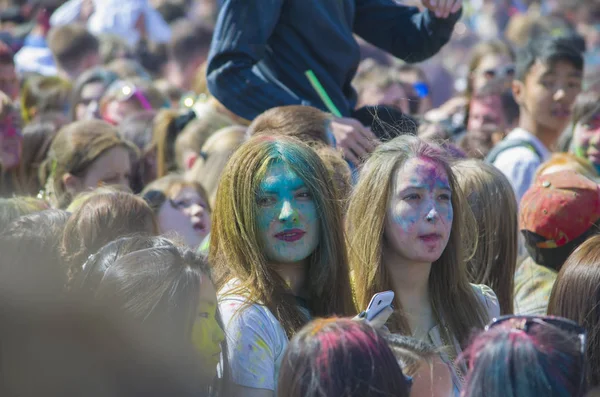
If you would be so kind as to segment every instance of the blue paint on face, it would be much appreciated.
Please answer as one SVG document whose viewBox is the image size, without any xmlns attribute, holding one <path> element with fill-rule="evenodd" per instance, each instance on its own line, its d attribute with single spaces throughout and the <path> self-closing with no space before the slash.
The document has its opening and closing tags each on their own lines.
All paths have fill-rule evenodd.
<svg viewBox="0 0 600 397">
<path fill-rule="evenodd" d="M 316 205 L 310 191 L 302 179 L 286 164 L 282 162 L 276 162 L 268 166 L 265 176 L 259 186 L 259 191 L 257 195 L 259 234 L 265 255 L 269 261 L 276 263 L 296 263 L 305 261 L 314 251 L 318 245 L 320 234 L 320 229 Z"/>
<path fill-rule="evenodd" d="M 453 221 L 452 192 L 445 169 L 440 165 L 426 158 L 416 158 L 408 161 L 396 172 L 392 194 L 388 206 L 385 230 L 386 239 L 393 249 L 407 259 L 422 262 L 432 262 L 438 259 L 444 250 L 450 235 Z"/>
</svg>

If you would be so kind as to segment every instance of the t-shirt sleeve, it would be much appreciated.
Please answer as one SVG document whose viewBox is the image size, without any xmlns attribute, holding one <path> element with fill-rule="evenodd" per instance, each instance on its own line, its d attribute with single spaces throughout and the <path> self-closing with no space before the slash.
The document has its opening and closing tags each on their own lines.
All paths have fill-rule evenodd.
<svg viewBox="0 0 600 397">
<path fill-rule="evenodd" d="M 276 381 L 275 376 L 275 363 L 278 340 L 276 332 L 271 321 L 261 309 L 254 306 L 243 307 L 240 311 L 241 304 L 225 301 L 219 305 L 225 326 L 229 364 L 233 383 L 244 387 L 275 390 Z"/>
<path fill-rule="evenodd" d="M 540 160 L 536 154 L 531 149 L 524 147 L 517 147 L 506 150 L 499 154 L 493 165 L 506 175 L 514 190 L 518 203 L 532 184 L 536 170 L 541 164 Z"/>
</svg>

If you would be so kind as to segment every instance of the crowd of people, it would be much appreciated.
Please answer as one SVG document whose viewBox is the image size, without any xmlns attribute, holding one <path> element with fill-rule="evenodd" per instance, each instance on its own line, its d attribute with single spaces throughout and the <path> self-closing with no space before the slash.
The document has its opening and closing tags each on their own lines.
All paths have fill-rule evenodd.
<svg viewBox="0 0 600 397">
<path fill-rule="evenodd" d="M 10 397 L 90 395 L 100 397 L 174 396 L 231 397 L 594 397 L 600 392 L 600 3 L 589 0 L 0 0 L 0 395 Z"/>
</svg>

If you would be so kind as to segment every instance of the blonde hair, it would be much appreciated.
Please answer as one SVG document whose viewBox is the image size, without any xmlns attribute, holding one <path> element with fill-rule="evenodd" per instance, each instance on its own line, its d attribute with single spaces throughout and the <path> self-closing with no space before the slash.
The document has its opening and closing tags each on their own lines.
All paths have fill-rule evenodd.
<svg viewBox="0 0 600 397">
<path fill-rule="evenodd" d="M 548 160 L 540 165 L 536 171 L 535 176 L 535 180 L 542 175 L 549 173 L 547 171 L 554 167 L 565 169 L 572 170 L 590 179 L 595 180 L 599 177 L 598 173 L 588 161 L 571 153 L 554 153 Z"/>
<path fill-rule="evenodd" d="M 246 128 L 241 126 L 232 126 L 221 129 L 209 137 L 200 151 L 200 157 L 186 174 L 187 178 L 200 183 L 206 189 L 211 206 L 214 207 L 216 199 L 217 188 L 223 171 L 232 154 L 246 141 Z"/>
<path fill-rule="evenodd" d="M 497 295 L 500 306 L 501 314 L 513 314 L 514 277 L 518 252 L 518 207 L 515 195 L 509 181 L 502 172 L 493 166 L 477 160 L 464 160 L 453 164 L 452 169 L 456 176 L 457 181 L 466 199 L 478 222 L 478 242 L 476 251 L 468 263 L 468 268 L 471 282 L 478 284 L 484 284 L 492 288 Z"/>
<path fill-rule="evenodd" d="M 452 192 L 452 206 L 455 214 L 448 243 L 440 258 L 432 264 L 429 280 L 429 289 L 432 308 L 437 321 L 442 325 L 441 334 L 447 344 L 451 344 L 454 337 L 463 348 L 473 328 L 482 328 L 488 320 L 483 306 L 469 283 L 466 262 L 477 241 L 473 216 L 465 202 L 452 171 L 445 158 L 445 152 L 441 147 L 412 136 L 401 136 L 377 147 L 363 167 L 358 182 L 350 199 L 347 215 L 347 233 L 350 263 L 353 274 L 353 285 L 357 305 L 364 308 L 368 306 L 371 297 L 378 292 L 392 289 L 389 273 L 383 262 L 384 230 L 388 203 L 392 193 L 392 181 L 396 173 L 411 158 L 427 158 L 443 167 L 446 171 Z M 411 334 L 411 330 L 398 297 L 395 302 L 396 309 L 388 323 L 389 330 L 394 333 Z"/>
</svg>

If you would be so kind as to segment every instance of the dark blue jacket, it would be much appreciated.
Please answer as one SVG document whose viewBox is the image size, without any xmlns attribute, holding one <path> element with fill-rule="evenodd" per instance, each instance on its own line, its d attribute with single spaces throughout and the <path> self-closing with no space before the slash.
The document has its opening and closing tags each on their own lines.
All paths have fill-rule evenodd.
<svg viewBox="0 0 600 397">
<path fill-rule="evenodd" d="M 217 100 L 237 115 L 250 120 L 269 108 L 286 105 L 304 104 L 327 110 L 305 76 L 305 71 L 310 70 L 314 72 L 337 107 L 344 116 L 350 116 L 356 102 L 356 94 L 351 84 L 360 60 L 359 46 L 353 37 L 354 33 L 376 46 L 408 62 L 422 61 L 436 54 L 450 38 L 460 12 L 447 19 L 439 19 L 428 11 L 421 13 L 415 8 L 398 5 L 392 0 L 223 0 L 211 48 L 208 66 L 208 87 Z"/>
</svg>

